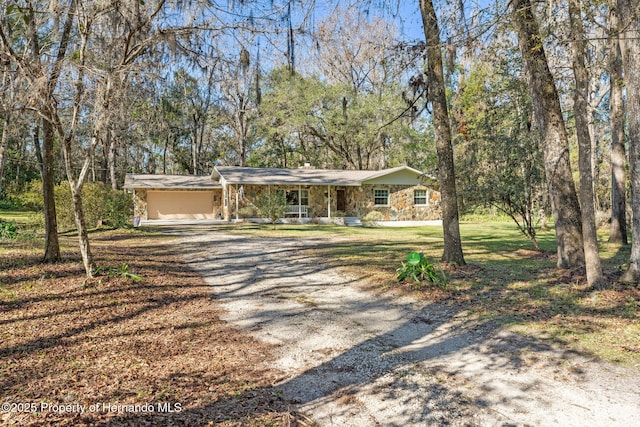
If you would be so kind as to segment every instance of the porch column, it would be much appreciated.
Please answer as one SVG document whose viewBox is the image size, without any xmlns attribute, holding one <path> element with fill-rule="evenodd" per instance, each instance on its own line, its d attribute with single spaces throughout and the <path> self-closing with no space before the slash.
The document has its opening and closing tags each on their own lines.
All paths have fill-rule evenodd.
<svg viewBox="0 0 640 427">
<path fill-rule="evenodd" d="M 235 184 L 235 216 L 236 222 L 239 218 L 238 215 L 239 203 L 238 184 Z"/>
<path fill-rule="evenodd" d="M 301 221 L 302 216 L 301 209 L 301 185 L 299 185 L 298 188 L 298 202 L 299 220 Z"/>
<path fill-rule="evenodd" d="M 229 192 L 228 188 L 229 188 L 227 184 L 224 184 L 222 197 L 223 207 L 223 216 L 226 222 L 231 220 L 230 216 L 229 203 Z"/>
<path fill-rule="evenodd" d="M 330 220 L 331 216 L 331 187 L 332 186 L 328 185 L 328 217 Z"/>
</svg>

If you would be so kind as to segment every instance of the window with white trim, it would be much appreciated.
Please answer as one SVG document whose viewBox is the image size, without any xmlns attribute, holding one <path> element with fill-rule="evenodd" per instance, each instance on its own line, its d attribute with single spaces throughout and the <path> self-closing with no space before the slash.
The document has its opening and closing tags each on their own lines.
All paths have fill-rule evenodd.
<svg viewBox="0 0 640 427">
<path fill-rule="evenodd" d="M 414 190 L 414 205 L 419 206 L 426 206 L 427 204 L 427 190 L 421 190 L 418 189 Z"/>
<path fill-rule="evenodd" d="M 387 189 L 374 189 L 374 204 L 377 206 L 388 206 L 389 204 L 389 190 Z"/>
<path fill-rule="evenodd" d="M 296 190 L 288 190 L 286 193 L 287 204 L 291 205 L 295 205 L 308 206 L 309 202 L 309 190 L 305 189 Z"/>
</svg>

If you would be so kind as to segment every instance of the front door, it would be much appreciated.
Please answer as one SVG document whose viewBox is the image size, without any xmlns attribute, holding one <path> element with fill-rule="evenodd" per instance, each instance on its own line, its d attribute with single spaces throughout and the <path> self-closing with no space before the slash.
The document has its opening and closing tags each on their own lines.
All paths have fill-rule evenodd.
<svg viewBox="0 0 640 427">
<path fill-rule="evenodd" d="M 336 189 L 336 209 L 339 211 L 345 212 L 346 208 L 345 191 L 345 190 L 338 189 L 337 191 Z"/>
</svg>

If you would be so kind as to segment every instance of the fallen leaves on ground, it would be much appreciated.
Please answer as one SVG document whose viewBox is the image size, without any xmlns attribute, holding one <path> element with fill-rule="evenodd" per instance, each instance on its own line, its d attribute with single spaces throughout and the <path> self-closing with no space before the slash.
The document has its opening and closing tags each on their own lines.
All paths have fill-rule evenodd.
<svg viewBox="0 0 640 427">
<path fill-rule="evenodd" d="M 291 412 L 272 385 L 281 374 L 269 367 L 271 348 L 230 327 L 221 320 L 211 289 L 175 255 L 176 248 L 164 237 L 140 233 L 111 231 L 94 234 L 91 241 L 98 265 L 116 271 L 126 262 L 129 272 L 143 277 L 144 281 L 135 281 L 125 275 L 107 274 L 88 280 L 84 278 L 79 257 L 66 252 L 61 263 L 41 265 L 34 254 L 7 250 L 0 263 L 0 402 L 0 425 L 41 425 L 72 426 L 207 425 L 235 426 L 244 425 L 305 425 L 304 416 Z"/>
</svg>

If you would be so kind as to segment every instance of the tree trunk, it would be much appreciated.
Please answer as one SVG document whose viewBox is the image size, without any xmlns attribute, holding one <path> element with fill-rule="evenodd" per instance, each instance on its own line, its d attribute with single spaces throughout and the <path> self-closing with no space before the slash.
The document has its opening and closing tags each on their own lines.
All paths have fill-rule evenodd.
<svg viewBox="0 0 640 427">
<path fill-rule="evenodd" d="M 44 262 L 52 262 L 60 260 L 60 254 L 57 225 L 56 210 L 54 192 L 54 131 L 50 122 L 43 120 L 43 129 L 42 178 L 43 196 L 45 227 L 45 247 Z"/>
<path fill-rule="evenodd" d="M 41 149 L 40 136 L 40 129 L 39 125 L 34 125 L 33 132 L 33 140 L 34 148 L 39 169 L 42 178 L 43 172 L 43 158 Z"/>
<path fill-rule="evenodd" d="M 70 183 L 74 208 L 74 218 L 78 232 L 79 243 L 83 264 L 87 277 L 92 278 L 95 270 L 95 265 L 93 260 L 93 256 L 91 252 L 87 230 L 82 199 L 81 197 L 82 183 L 72 184 L 70 180 Z"/>
<path fill-rule="evenodd" d="M 169 135 L 167 134 L 165 141 L 163 152 L 163 174 L 166 174 L 167 172 L 167 153 L 169 142 Z"/>
<path fill-rule="evenodd" d="M 427 77 L 428 83 L 427 100 L 432 106 L 438 164 L 438 173 L 442 203 L 444 242 L 444 251 L 442 260 L 448 263 L 460 265 L 465 265 L 461 242 L 459 223 L 452 143 L 447 102 L 445 89 L 440 38 L 440 32 L 432 0 L 420 0 L 420 5 L 427 48 Z"/>
<path fill-rule="evenodd" d="M 100 157 L 100 181 L 106 186 L 108 183 L 109 159 L 108 161 L 110 147 L 106 139 L 102 145 L 102 151 L 101 149 L 102 154 Z"/>
<path fill-rule="evenodd" d="M 88 173 L 95 148 L 99 140 L 100 130 L 104 128 L 101 121 L 95 124 L 91 140 L 81 169 L 76 178 L 73 170 L 72 151 L 72 144 L 75 139 L 81 114 L 83 95 L 85 91 L 84 81 L 85 63 L 88 37 L 83 33 L 78 51 L 78 72 L 74 83 L 75 91 L 72 106 L 72 113 L 68 123 L 63 124 L 59 110 L 54 107 L 51 112 L 51 117 L 54 123 L 57 134 L 61 142 L 62 150 L 66 172 L 71 191 L 74 210 L 74 217 L 78 233 L 80 250 L 87 278 L 93 278 L 95 266 L 90 248 L 81 195 L 83 185 Z M 69 16 L 76 12 L 75 2 L 72 0 L 69 12 Z"/>
<path fill-rule="evenodd" d="M 594 201 L 595 211 L 597 212 L 601 210 L 601 204 L 597 189 L 597 182 L 599 181 L 600 173 L 600 164 L 597 153 L 598 149 L 598 143 L 600 139 L 598 136 L 599 131 L 596 125 L 599 104 L 592 96 L 593 79 L 590 78 L 589 83 L 589 96 L 587 109 L 588 125 L 588 132 L 590 139 L 590 162 L 591 168 L 593 189 L 592 190 Z"/>
<path fill-rule="evenodd" d="M 195 125 L 195 123 L 194 125 L 192 137 L 192 145 L 191 149 L 192 153 L 192 161 L 193 175 L 198 175 L 199 172 L 198 167 L 198 160 L 197 137 L 197 129 Z M 194 122 L 196 121 L 195 116 L 193 119 Z"/>
<path fill-rule="evenodd" d="M 71 141 L 74 135 L 75 125 L 72 124 L 70 132 L 67 136 L 59 120 L 57 124 L 58 134 L 63 139 L 62 148 L 67 176 L 71 191 L 74 211 L 74 218 L 78 233 L 79 245 L 86 276 L 92 279 L 95 269 L 95 265 L 90 247 L 84 212 L 83 202 L 81 197 L 83 185 L 89 170 L 91 156 L 98 139 L 97 135 L 93 135 L 89 148 L 89 152 L 86 157 L 82 168 L 76 179 L 74 175 L 71 154 Z M 76 99 L 76 106 L 78 104 Z"/>
<path fill-rule="evenodd" d="M 109 148 L 108 155 L 108 165 L 111 188 L 118 189 L 118 186 L 116 172 L 116 147 L 117 149 L 116 139 L 112 135 L 111 131 L 108 127 L 105 132 L 107 139 L 107 143 Z"/>
<path fill-rule="evenodd" d="M 8 145 L 8 138 L 10 119 L 10 114 L 5 113 L 2 129 L 2 133 L 0 139 L 0 193 L 1 193 L 3 186 L 4 169 L 6 160 L 6 155 L 5 155 Z"/>
<path fill-rule="evenodd" d="M 626 162 L 624 121 L 623 80 L 621 52 L 619 38 L 619 20 L 617 8 L 613 0 L 609 17 L 609 25 L 610 29 L 609 38 L 609 59 L 610 95 L 609 99 L 610 107 L 611 147 L 611 203 L 612 209 L 609 242 L 624 245 L 628 244 L 627 233 L 626 206 L 626 190 L 625 186 L 626 178 Z"/>
<path fill-rule="evenodd" d="M 73 20 L 72 12 L 75 8 L 75 0 L 71 0 L 65 19 L 54 61 L 48 66 L 41 68 L 39 37 L 35 24 L 35 10 L 29 6 L 29 32 L 31 44 L 31 53 L 33 61 L 44 73 L 48 73 L 46 84 L 39 95 L 41 107 L 41 111 L 46 117 L 43 121 L 43 161 L 42 170 L 44 215 L 45 219 L 45 247 L 44 262 L 50 262 L 57 261 L 61 259 L 59 246 L 54 189 L 54 152 L 55 130 L 52 122 L 54 110 L 57 104 L 54 94 L 59 78 L 69 43 Z"/>
<path fill-rule="evenodd" d="M 629 269 L 623 274 L 622 280 L 628 282 L 637 282 L 640 278 L 640 24 L 638 20 L 637 2 L 628 0 L 618 0 L 618 11 L 620 18 L 620 28 L 626 29 L 620 36 L 625 40 L 622 46 L 622 51 L 624 78 L 627 95 L 627 102 L 626 107 L 627 111 L 629 135 L 629 157 L 631 181 L 632 227 L 632 246 L 629 265 Z"/>
<path fill-rule="evenodd" d="M 579 154 L 580 196 L 582 227 L 582 232 L 587 280 L 590 286 L 594 288 L 602 288 L 605 283 L 598 251 L 597 235 L 595 221 L 595 212 L 591 155 L 591 137 L 589 133 L 588 103 L 589 87 L 589 78 L 585 63 L 585 55 L 586 43 L 584 39 L 584 30 L 582 24 L 580 0 L 569 0 L 569 16 L 572 36 L 573 70 L 575 79 L 574 100 L 574 110 Z"/>
<path fill-rule="evenodd" d="M 246 166 L 247 148 L 247 143 L 246 138 L 247 134 L 246 125 L 247 125 L 246 120 L 244 109 L 245 107 L 243 101 L 240 104 L 240 110 L 238 114 L 239 143 L 239 162 L 242 167 Z"/>
<path fill-rule="evenodd" d="M 558 259 L 557 266 L 563 268 L 572 267 L 584 264 L 584 256 L 580 210 L 570 166 L 568 137 L 554 80 L 549 68 L 538 26 L 533 14 L 530 0 L 513 0 L 513 16 L 518 32 L 519 46 L 524 61 L 533 103 L 534 111 L 543 143 L 545 172 L 555 224 Z"/>
</svg>

